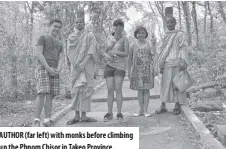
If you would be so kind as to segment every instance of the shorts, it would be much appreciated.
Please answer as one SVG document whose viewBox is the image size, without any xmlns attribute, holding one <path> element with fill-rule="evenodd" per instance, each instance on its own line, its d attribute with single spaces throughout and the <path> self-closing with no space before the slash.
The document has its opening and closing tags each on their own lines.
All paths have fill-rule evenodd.
<svg viewBox="0 0 226 149">
<path fill-rule="evenodd" d="M 40 65 L 38 65 L 38 67 L 36 69 L 35 75 L 37 83 L 36 87 L 37 91 L 37 94 L 40 94 L 41 93 L 55 95 L 53 96 L 59 95 L 60 91 L 59 75 L 54 76 L 50 76 L 48 72 L 47 71 L 44 66 Z"/>
<path fill-rule="evenodd" d="M 106 65 L 104 71 L 104 78 L 117 76 L 121 76 L 123 79 L 125 77 L 125 73 L 127 73 L 123 70 L 111 67 L 110 65 Z"/>
</svg>

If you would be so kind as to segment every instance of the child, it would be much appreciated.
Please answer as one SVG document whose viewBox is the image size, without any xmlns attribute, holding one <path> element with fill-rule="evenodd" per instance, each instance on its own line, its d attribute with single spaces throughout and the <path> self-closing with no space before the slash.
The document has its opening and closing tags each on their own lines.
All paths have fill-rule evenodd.
<svg viewBox="0 0 226 149">
<path fill-rule="evenodd" d="M 135 30 L 134 34 L 134 38 L 139 39 L 132 45 L 129 53 L 128 68 L 128 74 L 130 81 L 130 89 L 134 90 L 138 90 L 138 98 L 140 109 L 141 110 L 137 113 L 133 115 L 136 116 L 143 116 L 148 117 L 152 115 L 148 113 L 149 95 L 149 89 L 151 89 L 154 87 L 154 83 L 153 54 L 154 56 L 156 52 L 155 45 L 155 41 L 152 42 L 152 47 L 146 40 L 147 36 L 148 38 L 148 33 L 145 27 L 139 27 Z"/>
</svg>

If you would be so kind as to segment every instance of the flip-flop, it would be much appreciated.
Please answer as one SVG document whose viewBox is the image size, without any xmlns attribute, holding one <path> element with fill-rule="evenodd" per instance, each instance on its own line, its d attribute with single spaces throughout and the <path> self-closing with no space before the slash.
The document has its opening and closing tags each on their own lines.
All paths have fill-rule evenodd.
<svg viewBox="0 0 226 149">
<path fill-rule="evenodd" d="M 87 119 L 83 120 L 80 121 L 82 122 L 97 122 L 97 120 L 93 118 L 87 117 Z"/>
<path fill-rule="evenodd" d="M 145 113 L 144 116 L 146 117 L 150 117 L 153 116 L 149 113 Z"/>
<path fill-rule="evenodd" d="M 51 120 L 47 122 L 43 122 L 43 125 L 46 127 L 51 127 L 53 125 L 53 121 Z"/>
<path fill-rule="evenodd" d="M 180 114 L 181 112 L 181 108 L 175 108 L 177 109 L 173 109 L 173 114 L 176 115 Z"/>
<path fill-rule="evenodd" d="M 132 115 L 135 117 L 139 117 L 145 115 L 142 113 L 136 113 Z"/>
<path fill-rule="evenodd" d="M 79 120 L 73 119 L 69 120 L 66 124 L 67 125 L 71 125 L 75 124 L 79 122 Z"/>
<path fill-rule="evenodd" d="M 163 108 L 161 108 L 157 110 L 156 109 L 155 114 L 161 114 L 167 112 L 167 109 Z"/>
</svg>

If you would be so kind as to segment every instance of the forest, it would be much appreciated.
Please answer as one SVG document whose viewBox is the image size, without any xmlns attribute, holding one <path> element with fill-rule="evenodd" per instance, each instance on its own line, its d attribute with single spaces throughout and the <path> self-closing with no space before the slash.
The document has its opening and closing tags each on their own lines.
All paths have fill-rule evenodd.
<svg viewBox="0 0 226 149">
<path fill-rule="evenodd" d="M 126 32 L 130 42 L 134 41 L 133 33 L 137 26 L 142 25 L 146 27 L 149 33 L 155 35 L 158 41 L 157 46 L 161 45 L 161 39 L 163 39 L 166 28 L 164 11 L 166 7 L 173 7 L 174 11 L 174 16 L 177 21 L 177 29 L 183 30 L 187 36 L 189 46 L 188 50 L 189 58 L 189 71 L 195 82 L 195 88 L 200 85 L 213 88 L 218 99 L 224 97 L 224 89 L 226 74 L 225 72 L 226 68 L 225 50 L 226 46 L 226 16 L 225 14 L 226 2 L 216 1 L 175 1 L 171 2 L 155 1 L 135 2 L 137 1 L 84 1 L 70 1 L 66 2 L 54 1 L 10 1 L 6 2 L 2 1 L 0 4 L 0 58 L 0 108 L 0 115 L 4 118 L 11 114 L 26 113 L 20 111 L 28 111 L 32 112 L 33 108 L 31 104 L 36 99 L 35 80 L 34 74 L 37 60 L 34 55 L 34 51 L 38 36 L 48 31 L 48 22 L 54 18 L 58 18 L 62 20 L 63 26 L 60 38 L 64 42 L 65 58 L 67 53 L 66 48 L 67 36 L 73 32 L 75 20 L 75 13 L 81 7 L 83 7 L 88 18 L 86 24 L 86 28 L 92 30 L 95 34 L 100 43 L 103 43 L 108 36 L 112 33 L 112 23 L 116 18 L 120 18 L 124 20 L 125 24 L 129 21 L 128 11 L 131 7 L 143 15 L 136 22 L 130 23 L 131 29 Z M 64 63 L 61 75 L 61 97 L 68 97 L 70 92 L 69 80 L 70 81 L 67 63 Z M 97 75 L 96 80 L 98 82 L 102 81 L 101 71 L 104 64 L 100 60 L 100 64 L 96 72 Z M 192 104 L 200 102 L 199 96 L 209 97 L 200 93 L 191 100 Z M 26 103 L 26 106 L 18 107 L 18 103 Z M 26 109 L 30 104 L 30 110 Z M 98 50 L 102 50 L 101 45 Z M 222 96 L 217 96 L 220 92 Z"/>
</svg>

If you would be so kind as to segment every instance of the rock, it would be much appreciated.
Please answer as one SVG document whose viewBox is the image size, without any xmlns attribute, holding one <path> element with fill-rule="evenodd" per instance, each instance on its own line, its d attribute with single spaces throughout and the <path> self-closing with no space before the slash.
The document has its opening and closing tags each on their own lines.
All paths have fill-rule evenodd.
<svg viewBox="0 0 226 149">
<path fill-rule="evenodd" d="M 216 97 L 218 95 L 219 91 L 217 89 L 213 88 L 207 88 L 202 91 L 204 92 L 199 92 L 198 95 L 198 97 L 203 98 Z"/>
<path fill-rule="evenodd" d="M 216 120 L 217 118 L 217 116 L 215 114 L 211 113 L 210 113 L 208 117 L 209 117 L 210 120 Z"/>
<path fill-rule="evenodd" d="M 208 93 L 204 92 L 200 92 L 196 95 L 200 98 L 204 98 L 208 97 Z"/>
<path fill-rule="evenodd" d="M 226 144 L 226 125 L 215 125 L 215 129 L 217 133 L 217 135 L 225 146 Z"/>
<path fill-rule="evenodd" d="M 220 111 L 218 111 L 213 113 L 213 114 L 217 116 L 220 116 L 222 114 L 218 112 Z"/>
<path fill-rule="evenodd" d="M 213 104 L 204 104 L 202 105 L 197 105 L 194 109 L 194 111 L 206 112 L 213 111 L 221 111 L 224 109 L 220 106 L 217 106 Z"/>
<path fill-rule="evenodd" d="M 222 106 L 225 110 L 226 108 L 226 104 L 223 103 Z"/>
</svg>

